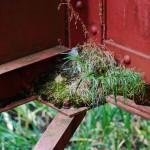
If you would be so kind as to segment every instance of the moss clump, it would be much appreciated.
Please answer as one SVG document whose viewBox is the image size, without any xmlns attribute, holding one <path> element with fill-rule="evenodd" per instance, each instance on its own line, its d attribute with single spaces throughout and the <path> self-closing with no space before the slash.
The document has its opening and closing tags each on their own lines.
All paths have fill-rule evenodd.
<svg viewBox="0 0 150 150">
<path fill-rule="evenodd" d="M 68 74 L 65 73 L 62 69 L 62 65 L 58 65 L 55 70 L 56 71 L 52 72 L 50 71 L 43 74 L 33 83 L 33 90 L 32 94 L 38 95 L 41 96 L 42 99 L 54 104 L 56 107 L 61 108 L 62 108 L 64 101 L 67 100 L 71 101 L 71 105 L 75 107 L 79 107 L 83 106 L 83 101 L 80 96 L 75 93 L 72 93 L 69 89 L 71 83 L 71 79 Z"/>
<path fill-rule="evenodd" d="M 43 87 L 39 93 L 39 94 L 42 98 L 43 99 L 44 99 L 50 102 L 59 107 L 62 107 L 63 103 L 63 100 L 67 98 L 68 98 L 68 93 L 66 89 L 66 83 L 65 81 L 59 82 L 53 81 L 49 81 L 51 82 L 47 82 Z"/>
</svg>

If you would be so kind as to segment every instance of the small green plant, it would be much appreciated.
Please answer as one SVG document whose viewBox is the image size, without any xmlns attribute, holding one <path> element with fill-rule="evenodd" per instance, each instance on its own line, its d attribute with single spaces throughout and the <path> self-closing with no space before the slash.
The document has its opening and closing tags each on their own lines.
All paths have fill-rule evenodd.
<svg viewBox="0 0 150 150">
<path fill-rule="evenodd" d="M 0 129 L 0 149 L 3 150 L 30 150 L 34 147 L 41 135 L 45 130 L 56 114 L 56 111 L 45 105 L 40 104 L 38 101 L 34 101 L 21 106 L 20 106 L 8 111 L 4 112 L 0 114 L 0 124 L 1 122 Z"/>
<path fill-rule="evenodd" d="M 141 118 L 135 115 L 129 113 L 109 104 L 88 111 L 86 116 L 75 133 L 70 142 L 66 148 L 66 150 L 78 150 L 93 149 L 97 150 L 101 149 L 103 150 L 114 149 L 118 150 L 122 149 L 126 150 L 127 149 L 136 149 L 149 150 L 150 142 L 150 121 Z M 47 127 L 50 122 L 56 114 L 54 110 L 45 105 L 40 104 L 36 101 L 23 105 L 18 107 L 14 109 L 0 114 L 0 120 L 1 124 L 0 129 L 0 149 L 5 150 L 29 150 L 33 148 L 37 142 L 41 135 Z M 25 124 L 26 120 L 28 122 Z"/>
<path fill-rule="evenodd" d="M 104 76 L 99 77 L 99 79 L 100 83 L 105 95 L 113 94 L 115 98 L 116 101 L 116 95 L 123 95 L 126 101 L 127 97 L 129 98 L 132 98 L 134 101 L 135 94 L 140 94 L 142 91 L 144 95 L 144 82 L 141 77 L 141 74 L 136 72 L 135 73 L 133 69 L 126 69 L 126 68 L 122 66 L 117 66 L 119 67 L 114 67 L 109 69 Z"/>
<path fill-rule="evenodd" d="M 127 97 L 132 98 L 134 101 L 136 96 L 140 97 L 141 100 L 142 98 L 142 103 L 144 103 L 145 88 L 145 84 L 141 77 L 141 74 L 136 72 L 132 69 L 127 69 L 122 66 L 116 64 L 116 62 L 114 59 L 113 54 L 109 51 L 103 46 L 93 41 L 93 40 L 88 40 L 87 42 L 82 45 L 79 45 L 78 47 L 80 51 L 79 55 L 71 55 L 69 54 L 67 58 L 66 57 L 67 62 L 71 61 L 69 68 L 65 68 L 66 71 L 72 72 L 72 77 L 76 76 L 74 79 L 74 86 L 70 87 L 70 91 L 76 94 L 81 96 L 84 99 L 86 99 L 87 104 L 91 104 L 91 101 L 93 105 L 101 103 L 104 101 L 106 95 L 113 94 L 114 96 L 115 102 L 117 99 L 117 95 L 123 95 L 126 101 Z M 77 22 L 80 22 L 85 36 L 88 35 L 88 38 L 90 39 L 90 36 L 86 27 L 78 12 L 74 9 L 71 3 L 71 0 L 62 0 L 58 8 L 59 8 L 59 10 L 62 5 L 66 5 L 70 13 L 69 18 L 70 23 L 74 18 L 76 29 L 77 27 Z M 102 4 L 103 3 L 99 2 L 100 10 L 100 14 L 99 12 L 101 24 L 104 28 L 105 31 L 105 25 L 102 19 Z M 148 100 L 148 104 L 150 103 Z"/>
<path fill-rule="evenodd" d="M 105 104 L 104 106 L 98 107 L 87 112 L 87 114 L 72 138 L 69 143 L 65 150 L 119 150 L 128 150 L 132 149 L 137 150 L 135 149 L 149 150 L 150 142 L 150 121 L 141 118 L 135 115 L 133 115 L 110 104 Z"/>
<path fill-rule="evenodd" d="M 57 105 L 57 107 L 62 107 L 62 104 L 65 99 L 68 98 L 69 94 L 66 89 L 66 83 L 65 81 L 57 82 L 55 80 L 53 81 L 47 82 L 42 89 L 39 94 L 40 94 L 43 99 L 48 101 L 54 104 L 55 105 Z"/>
<path fill-rule="evenodd" d="M 71 52 L 65 53 L 66 57 L 64 59 L 62 67 L 59 64 L 54 73 L 47 73 L 48 77 L 43 76 L 46 82 L 42 83 L 36 82 L 35 87 L 39 89 L 36 93 L 41 96 L 43 100 L 47 100 L 55 105 L 60 108 L 62 107 L 65 100 L 69 100 L 73 107 L 79 107 L 83 106 L 94 107 L 101 104 L 105 104 L 105 97 L 113 93 L 115 101 L 117 101 L 117 95 L 123 95 L 125 102 L 129 98 L 135 100 L 135 96 L 140 95 L 144 97 L 145 84 L 141 77 L 140 73 L 136 72 L 132 69 L 127 69 L 123 66 L 117 64 L 112 53 L 105 48 L 104 46 L 100 45 L 92 40 L 90 40 L 81 45 L 79 45 L 78 48 L 74 48 Z"/>
<path fill-rule="evenodd" d="M 63 71 L 60 65 L 59 64 L 53 73 L 49 72 L 47 72 L 37 79 L 33 84 L 33 90 L 32 94 L 38 95 L 41 96 L 42 99 L 47 101 L 53 104 L 59 108 L 62 108 L 63 106 L 63 102 L 67 100 L 67 101 L 69 100 L 72 106 L 76 107 L 80 107 L 83 106 L 83 101 L 84 101 L 80 96 L 75 93 L 74 93 L 69 90 L 72 82 L 72 78 L 70 77 L 68 73 L 64 72 Z"/>
<path fill-rule="evenodd" d="M 73 77 L 75 75 L 74 83 L 75 83 L 73 88 L 70 88 L 71 91 L 76 93 L 85 99 L 88 103 L 93 105 L 103 103 L 105 97 L 111 94 L 113 94 L 116 102 L 117 98 L 117 95 L 123 95 L 125 100 L 128 98 L 132 98 L 134 100 L 135 95 L 141 94 L 144 95 L 144 90 L 145 84 L 141 77 L 140 73 L 134 71 L 134 69 L 127 69 L 123 66 L 117 64 L 114 58 L 112 53 L 108 51 L 105 47 L 98 44 L 92 40 L 89 40 L 89 41 L 78 47 L 79 51 L 80 51 L 78 55 L 70 54 L 65 58 L 67 64 L 69 62 L 69 66 L 71 66 L 64 70 L 69 70 L 71 71 Z"/>
</svg>

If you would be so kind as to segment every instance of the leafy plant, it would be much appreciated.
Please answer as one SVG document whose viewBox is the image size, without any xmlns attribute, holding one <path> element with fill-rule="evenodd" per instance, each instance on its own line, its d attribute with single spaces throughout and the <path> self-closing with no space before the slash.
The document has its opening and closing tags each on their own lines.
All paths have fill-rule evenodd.
<svg viewBox="0 0 150 150">
<path fill-rule="evenodd" d="M 104 105 L 91 110 L 87 112 L 87 114 L 85 118 L 75 133 L 70 142 L 66 148 L 66 150 L 84 150 L 93 149 L 97 150 L 100 149 L 104 150 L 113 149 L 123 150 L 130 149 L 136 149 L 149 150 L 150 142 L 150 122 L 137 116 L 131 114 L 116 107 L 109 104 Z M 7 150 L 28 150 L 32 149 L 37 142 L 39 138 L 46 128 L 52 119 L 56 114 L 56 112 L 50 108 L 44 105 L 42 105 L 36 101 L 23 105 L 4 113 L 1 113 L 0 118 L 1 125 L 0 128 L 0 149 Z M 26 119 L 29 124 L 27 129 L 25 123 Z M 23 115 L 19 115 L 22 108 L 23 110 Z M 33 121 L 31 120 L 33 117 Z"/>
<path fill-rule="evenodd" d="M 78 47 L 79 51 L 79 55 L 70 54 L 64 59 L 68 61 L 65 62 L 70 64 L 68 68 L 64 70 L 70 71 L 71 76 L 75 76 L 74 78 L 75 84 L 74 88 L 70 88 L 71 92 L 75 92 L 88 102 L 89 106 L 92 102 L 92 105 L 103 103 L 106 95 L 113 94 L 116 102 L 116 99 L 117 95 L 123 95 L 126 101 L 127 97 L 134 99 L 135 95 L 141 94 L 144 95 L 144 92 L 145 84 L 141 77 L 141 74 L 134 71 L 134 69 L 127 69 L 121 65 L 117 65 L 112 53 L 108 51 L 105 47 L 98 44 L 92 40 L 90 40 Z"/>
<path fill-rule="evenodd" d="M 0 114 L 0 120 L 1 124 L 0 129 L 0 149 L 5 150 L 28 150 L 32 149 L 35 144 L 38 140 L 43 132 L 49 124 L 53 118 L 56 114 L 56 111 L 53 110 L 47 106 L 43 105 L 36 101 L 35 101 L 24 105 L 17 107 L 14 109 Z"/>
<path fill-rule="evenodd" d="M 134 101 L 135 94 L 140 94 L 142 91 L 144 94 L 144 82 L 141 78 L 141 74 L 136 72 L 135 73 L 133 69 L 126 69 L 126 68 L 122 66 L 117 66 L 119 67 L 114 67 L 108 70 L 104 76 L 99 77 L 100 83 L 102 88 L 106 95 L 113 93 L 116 101 L 116 95 L 123 95 L 126 101 L 126 97 L 133 98 Z"/>
<path fill-rule="evenodd" d="M 98 149 L 105 150 L 122 150 L 139 149 L 148 150 L 150 145 L 150 132 L 149 134 L 150 130 L 149 128 L 150 122 L 135 115 L 133 115 L 116 107 L 109 104 L 105 104 L 105 105 L 92 110 L 88 111 L 86 116 L 82 123 L 77 130 L 65 150 L 77 150 L 75 149 L 84 150 L 100 150 Z"/>
</svg>

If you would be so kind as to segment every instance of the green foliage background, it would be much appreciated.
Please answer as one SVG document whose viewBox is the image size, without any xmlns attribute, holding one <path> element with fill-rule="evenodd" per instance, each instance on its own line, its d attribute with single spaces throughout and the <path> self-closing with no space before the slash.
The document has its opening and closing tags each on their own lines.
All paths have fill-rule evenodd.
<svg viewBox="0 0 150 150">
<path fill-rule="evenodd" d="M 138 117 L 109 104 L 104 105 L 88 111 L 86 116 L 81 124 L 70 141 L 70 142 L 66 148 L 66 150 L 109 150 L 109 149 L 114 150 L 120 149 L 124 150 L 128 149 L 141 150 L 149 150 L 150 144 L 150 121 Z M 25 105 L 20 106 L 14 109 L 0 114 L 0 149 L 5 150 L 28 150 L 32 149 L 52 119 L 56 114 L 56 112 L 50 108 L 44 105 L 40 104 L 36 101 L 29 103 Z"/>
</svg>

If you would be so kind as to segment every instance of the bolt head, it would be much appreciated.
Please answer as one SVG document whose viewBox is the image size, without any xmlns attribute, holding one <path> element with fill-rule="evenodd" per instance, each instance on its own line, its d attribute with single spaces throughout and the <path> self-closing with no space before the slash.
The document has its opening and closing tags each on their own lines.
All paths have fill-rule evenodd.
<svg viewBox="0 0 150 150">
<path fill-rule="evenodd" d="M 126 64 L 130 64 L 131 62 L 131 57 L 129 55 L 125 55 L 124 58 L 124 63 Z"/>
<path fill-rule="evenodd" d="M 93 35 L 96 35 L 97 33 L 97 28 L 94 24 L 91 28 L 91 33 L 92 31 Z"/>
<path fill-rule="evenodd" d="M 81 9 L 83 6 L 82 1 L 77 1 L 76 6 L 77 9 Z"/>
</svg>

